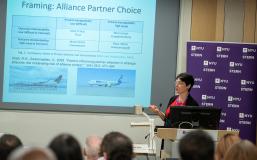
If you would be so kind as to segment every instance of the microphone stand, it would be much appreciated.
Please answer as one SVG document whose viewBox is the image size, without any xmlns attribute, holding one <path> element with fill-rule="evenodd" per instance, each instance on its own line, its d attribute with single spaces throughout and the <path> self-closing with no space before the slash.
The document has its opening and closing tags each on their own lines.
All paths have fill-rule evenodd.
<svg viewBox="0 0 257 160">
<path fill-rule="evenodd" d="M 141 111 L 140 113 L 145 117 L 147 118 L 148 122 L 131 122 L 131 126 L 149 126 L 149 140 L 147 146 L 147 148 L 144 147 L 144 148 L 141 153 L 154 154 L 156 154 L 156 145 L 154 139 L 154 130 L 155 126 L 154 123 L 154 119 L 150 118 L 145 112 Z"/>
</svg>

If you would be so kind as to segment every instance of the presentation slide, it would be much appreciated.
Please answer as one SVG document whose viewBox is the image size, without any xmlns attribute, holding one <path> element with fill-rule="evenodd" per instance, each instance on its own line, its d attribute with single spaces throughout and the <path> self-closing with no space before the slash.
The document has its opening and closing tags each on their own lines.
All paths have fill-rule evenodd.
<svg viewBox="0 0 257 160">
<path fill-rule="evenodd" d="M 8 0 L 7 4 L 4 65 L 3 98 L 3 103 L 29 103 L 52 104 L 60 104 L 90 106 L 108 106 L 131 107 L 137 104 L 144 106 L 150 105 L 154 35 L 154 31 L 156 7 L 156 0 L 53 0 Z"/>
</svg>

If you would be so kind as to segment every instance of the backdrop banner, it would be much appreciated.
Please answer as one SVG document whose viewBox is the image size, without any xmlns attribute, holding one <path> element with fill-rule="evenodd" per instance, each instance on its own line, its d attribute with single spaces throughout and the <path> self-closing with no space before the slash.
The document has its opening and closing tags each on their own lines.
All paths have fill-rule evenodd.
<svg viewBox="0 0 257 160">
<path fill-rule="evenodd" d="M 187 72 L 191 73 L 195 79 L 195 84 L 191 92 L 192 96 L 203 106 L 214 107 L 218 107 L 222 108 L 222 112 L 220 122 L 220 129 L 240 131 L 240 136 L 241 138 L 250 140 L 255 143 L 256 141 L 256 130 L 257 98 L 256 94 L 257 72 L 257 44 L 256 44 L 211 42 L 187 42 Z"/>
</svg>

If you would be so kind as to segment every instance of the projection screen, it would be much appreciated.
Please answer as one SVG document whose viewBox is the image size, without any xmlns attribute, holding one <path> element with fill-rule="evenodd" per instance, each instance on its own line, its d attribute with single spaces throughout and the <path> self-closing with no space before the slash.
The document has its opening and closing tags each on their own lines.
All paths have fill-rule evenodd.
<svg viewBox="0 0 257 160">
<path fill-rule="evenodd" d="M 101 105 L 100 112 L 107 112 L 111 108 L 118 112 L 128 112 L 136 104 L 147 106 L 151 103 L 154 40 L 156 9 L 156 0 L 75 0 L 71 1 L 63 0 L 46 0 L 42 1 L 34 0 L 7 0 L 4 5 L 5 13 L 1 13 L 4 20 L 5 34 L 3 39 L 2 68 L 3 81 L 2 86 L 2 102 L 6 108 L 12 109 L 59 110 L 58 106 L 62 106 L 60 110 L 74 111 L 78 110 L 95 111 L 96 107 Z"/>
</svg>

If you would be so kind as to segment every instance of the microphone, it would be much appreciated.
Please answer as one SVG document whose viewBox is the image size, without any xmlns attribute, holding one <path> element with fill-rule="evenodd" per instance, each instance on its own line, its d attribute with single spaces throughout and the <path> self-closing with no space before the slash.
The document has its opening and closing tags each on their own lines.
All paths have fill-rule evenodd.
<svg viewBox="0 0 257 160">
<path fill-rule="evenodd" d="M 162 103 L 160 103 L 158 107 L 160 111 L 161 109 L 162 111 Z"/>
<path fill-rule="evenodd" d="M 148 139 L 146 138 L 150 136 L 150 133 L 148 133 L 145 137 L 145 139 Z"/>
</svg>

